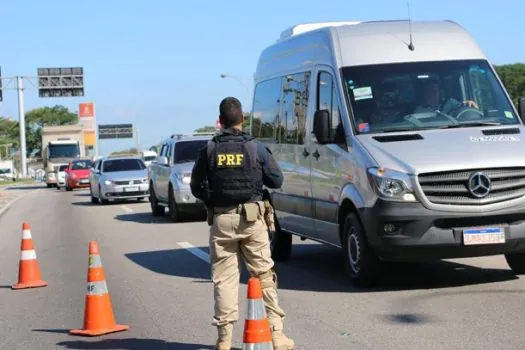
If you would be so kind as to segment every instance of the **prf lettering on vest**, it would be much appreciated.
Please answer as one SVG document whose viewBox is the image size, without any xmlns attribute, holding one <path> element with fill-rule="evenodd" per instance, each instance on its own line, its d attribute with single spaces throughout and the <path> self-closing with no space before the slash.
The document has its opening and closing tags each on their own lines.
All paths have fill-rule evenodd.
<svg viewBox="0 0 525 350">
<path fill-rule="evenodd" d="M 217 157 L 217 165 L 220 166 L 234 166 L 232 167 L 242 166 L 244 161 L 243 154 L 218 154 Z"/>
</svg>

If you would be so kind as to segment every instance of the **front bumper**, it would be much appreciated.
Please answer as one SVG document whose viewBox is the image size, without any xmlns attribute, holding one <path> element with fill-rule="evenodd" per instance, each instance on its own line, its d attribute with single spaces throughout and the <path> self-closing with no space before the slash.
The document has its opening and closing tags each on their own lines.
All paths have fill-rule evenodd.
<svg viewBox="0 0 525 350">
<path fill-rule="evenodd" d="M 389 260 L 413 260 L 417 261 L 497 255 L 525 251 L 525 204 L 497 211 L 474 213 L 448 212 L 440 212 L 429 210 L 419 203 L 394 203 L 378 200 L 374 207 L 361 209 L 360 214 L 371 247 L 383 258 Z M 473 228 L 503 228 L 506 242 L 480 245 L 464 245 L 463 230 Z"/>
<path fill-rule="evenodd" d="M 68 181 L 68 186 L 71 188 L 85 188 L 90 186 L 89 178 L 68 178 L 67 183 Z"/>
<path fill-rule="evenodd" d="M 177 208 L 181 211 L 190 212 L 198 211 L 202 211 L 206 209 L 204 203 L 192 195 L 191 190 L 188 185 L 188 188 L 180 187 L 174 190 L 174 197 L 177 204 Z"/>
<path fill-rule="evenodd" d="M 147 182 L 146 184 L 126 185 L 109 185 L 101 184 L 101 194 L 104 199 L 119 199 L 138 198 L 149 197 L 149 185 Z"/>
</svg>

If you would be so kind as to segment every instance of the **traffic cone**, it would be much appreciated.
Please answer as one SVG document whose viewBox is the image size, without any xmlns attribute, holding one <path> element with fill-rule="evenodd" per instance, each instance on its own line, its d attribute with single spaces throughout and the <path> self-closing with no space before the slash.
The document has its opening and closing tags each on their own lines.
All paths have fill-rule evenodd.
<svg viewBox="0 0 525 350">
<path fill-rule="evenodd" d="M 42 280 L 41 274 L 31 234 L 29 223 L 23 223 L 22 228 L 21 255 L 19 263 L 19 275 L 17 284 L 12 285 L 12 289 L 21 289 L 43 287 L 47 286 L 49 284 Z"/>
<path fill-rule="evenodd" d="M 251 277 L 248 282 L 248 289 L 247 293 L 248 303 L 247 317 L 245 321 L 243 344 L 243 350 L 273 350 L 272 339 L 269 322 L 265 309 L 260 282 L 259 278 Z"/>
<path fill-rule="evenodd" d="M 111 302 L 105 278 L 104 271 L 99 253 L 99 248 L 97 243 L 93 241 L 89 243 L 89 257 L 87 281 L 87 291 L 85 299 L 84 328 L 80 330 L 70 330 L 70 334 L 86 336 L 97 336 L 127 330 L 129 326 L 116 324 Z"/>
</svg>

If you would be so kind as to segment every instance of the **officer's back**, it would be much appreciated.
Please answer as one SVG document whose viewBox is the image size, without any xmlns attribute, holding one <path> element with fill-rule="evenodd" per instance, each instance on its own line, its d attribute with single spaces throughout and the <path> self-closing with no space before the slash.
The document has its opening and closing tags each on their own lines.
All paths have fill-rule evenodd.
<svg viewBox="0 0 525 350">
<path fill-rule="evenodd" d="M 280 308 L 277 297 L 276 276 L 269 246 L 268 229 L 265 219 L 269 213 L 263 200 L 263 185 L 272 188 L 280 188 L 283 180 L 282 172 L 270 152 L 264 145 L 242 131 L 243 119 L 241 103 L 236 98 L 226 98 L 220 104 L 220 121 L 226 128 L 213 138 L 202 151 L 195 164 L 192 172 L 191 189 L 194 196 L 204 201 L 208 208 L 208 222 L 210 226 L 210 251 L 212 279 L 214 286 L 215 307 L 214 322 L 218 329 L 218 338 L 215 349 L 222 350 L 231 350 L 233 325 L 238 319 L 238 294 L 240 273 L 239 258 L 243 258 L 251 276 L 257 276 L 261 282 L 263 297 L 272 333 L 272 346 L 277 349 L 293 349 L 295 343 L 283 334 L 284 311 Z"/>
</svg>

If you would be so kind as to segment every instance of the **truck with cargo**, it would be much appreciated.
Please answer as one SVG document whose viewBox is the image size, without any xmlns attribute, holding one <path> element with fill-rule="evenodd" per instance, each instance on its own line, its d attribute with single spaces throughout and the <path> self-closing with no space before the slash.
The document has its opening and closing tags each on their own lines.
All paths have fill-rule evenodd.
<svg viewBox="0 0 525 350">
<path fill-rule="evenodd" d="M 48 188 L 56 186 L 57 182 L 57 170 L 60 165 L 64 165 L 73 160 L 84 157 L 85 153 L 84 141 L 82 129 L 81 125 L 64 125 L 60 126 L 44 126 L 41 131 L 42 139 L 42 148 L 41 152 L 45 174 L 45 180 Z"/>
</svg>

